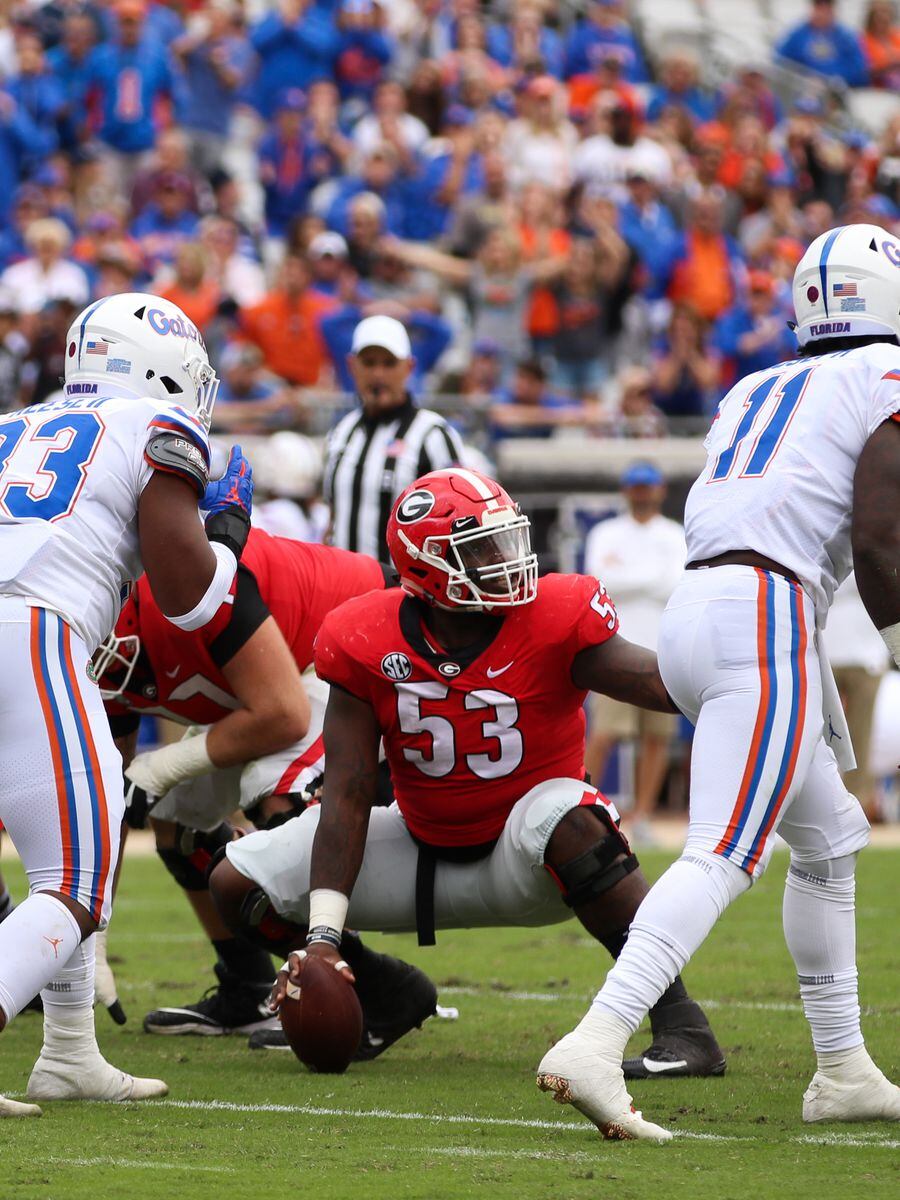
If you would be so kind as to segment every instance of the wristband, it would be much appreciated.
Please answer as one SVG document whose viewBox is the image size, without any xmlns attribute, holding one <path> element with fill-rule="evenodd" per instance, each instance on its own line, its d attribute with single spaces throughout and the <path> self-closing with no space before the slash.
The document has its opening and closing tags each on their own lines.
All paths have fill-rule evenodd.
<svg viewBox="0 0 900 1200">
<path fill-rule="evenodd" d="M 309 902 L 309 919 L 308 924 L 311 930 L 321 926 L 341 931 L 345 925 L 349 903 L 348 897 L 336 890 L 325 888 L 318 888 L 310 891 Z"/>
<path fill-rule="evenodd" d="M 206 534 L 210 543 L 219 543 L 231 550 L 237 561 L 239 561 L 251 528 L 250 518 L 246 511 L 236 504 L 225 509 L 220 510 L 208 517 L 205 523 Z"/>
<path fill-rule="evenodd" d="M 229 593 L 237 568 L 237 556 L 222 543 L 213 541 L 209 543 L 216 560 L 216 567 L 211 580 L 204 594 L 192 610 L 184 614 L 173 616 L 165 614 L 168 620 L 177 627 L 186 631 L 194 631 L 209 623 L 216 614 Z"/>
<path fill-rule="evenodd" d="M 900 668 L 900 621 L 894 624 L 881 630 L 880 633 L 888 648 L 896 665 Z"/>
<path fill-rule="evenodd" d="M 324 925 L 320 925 L 310 929 L 307 935 L 306 942 L 307 946 L 317 943 L 326 943 L 332 946 L 336 949 L 340 948 L 342 937 L 341 931 L 337 929 Z"/>
</svg>

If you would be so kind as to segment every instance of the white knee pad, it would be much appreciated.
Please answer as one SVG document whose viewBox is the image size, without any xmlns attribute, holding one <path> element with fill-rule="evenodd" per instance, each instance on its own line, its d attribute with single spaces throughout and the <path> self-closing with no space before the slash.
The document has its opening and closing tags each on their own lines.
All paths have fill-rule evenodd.
<svg viewBox="0 0 900 1200">
<path fill-rule="evenodd" d="M 546 847 L 555 829 L 566 814 L 573 809 L 585 805 L 602 805 L 615 823 L 619 822 L 619 815 L 615 807 L 597 790 L 583 781 L 567 778 L 559 778 L 546 781 L 531 789 L 515 805 L 507 822 L 507 830 L 515 847 L 532 865 L 532 869 L 539 871 L 543 866 Z"/>
</svg>

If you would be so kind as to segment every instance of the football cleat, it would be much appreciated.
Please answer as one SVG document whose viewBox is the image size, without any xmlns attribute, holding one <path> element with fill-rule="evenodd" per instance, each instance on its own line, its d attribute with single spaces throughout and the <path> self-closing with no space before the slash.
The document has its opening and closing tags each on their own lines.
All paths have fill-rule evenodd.
<svg viewBox="0 0 900 1200">
<path fill-rule="evenodd" d="M 231 1034 L 250 1034 L 258 1030 L 274 1029 L 279 1023 L 267 1005 L 272 982 L 251 982 L 234 978 L 217 963 L 215 967 L 220 982 L 208 990 L 198 1002 L 180 1007 L 165 1007 L 152 1011 L 144 1017 L 143 1027 L 146 1033 L 165 1035 L 184 1035 L 219 1036 Z"/>
<path fill-rule="evenodd" d="M 363 1012 L 363 1035 L 353 1061 L 369 1061 L 375 1059 L 403 1036 L 435 1014 L 437 1006 L 437 990 L 429 977 L 413 966 L 389 955 L 369 953 L 365 967 L 356 971 L 356 988 Z"/>
<path fill-rule="evenodd" d="M 0 1119 L 5 1118 L 38 1117 L 42 1116 L 42 1110 L 36 1105 L 21 1103 L 0 1095 Z"/>
<path fill-rule="evenodd" d="M 252 1050 L 283 1050 L 290 1051 L 291 1049 L 283 1029 L 279 1023 L 276 1027 L 260 1029 L 252 1033 L 248 1040 L 248 1048 Z"/>
<path fill-rule="evenodd" d="M 167 1095 L 168 1087 L 162 1080 L 132 1076 L 114 1067 L 98 1051 L 86 1061 L 65 1062 L 51 1059 L 42 1052 L 32 1071 L 25 1094 L 29 1100 L 80 1100 L 124 1102 L 155 1098 Z"/>
<path fill-rule="evenodd" d="M 667 1006 L 652 1016 L 653 1042 L 641 1055 L 623 1061 L 623 1071 L 626 1079 L 645 1079 L 663 1076 L 694 1077 L 722 1076 L 726 1069 L 726 1060 L 699 1006 L 693 1001 L 685 1001 Z"/>
<path fill-rule="evenodd" d="M 851 1062 L 826 1074 L 821 1071 L 816 1072 L 803 1098 L 802 1118 L 807 1124 L 828 1121 L 849 1122 L 879 1120 L 900 1121 L 900 1088 L 887 1079 L 869 1056 L 864 1047 L 860 1047 Z"/>
<path fill-rule="evenodd" d="M 590 1019 L 597 1034 L 590 1037 L 581 1025 L 558 1041 L 544 1056 L 538 1068 L 536 1084 L 543 1091 L 550 1092 L 559 1104 L 570 1104 L 589 1119 L 607 1140 L 641 1140 L 663 1143 L 672 1139 L 672 1132 L 644 1119 L 641 1113 L 634 1108 L 631 1097 L 626 1088 L 617 1053 L 606 1050 L 601 1039 L 604 1023 L 609 1025 L 611 1043 L 615 1046 L 618 1034 L 616 1018 L 592 1015 Z"/>
</svg>

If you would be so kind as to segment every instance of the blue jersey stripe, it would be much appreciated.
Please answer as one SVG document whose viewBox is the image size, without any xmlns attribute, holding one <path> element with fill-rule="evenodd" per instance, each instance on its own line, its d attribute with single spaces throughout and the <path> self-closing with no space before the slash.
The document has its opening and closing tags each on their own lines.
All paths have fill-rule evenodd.
<svg viewBox="0 0 900 1200">
<path fill-rule="evenodd" d="M 47 650 L 47 611 L 42 608 L 39 611 L 39 629 L 40 659 L 45 688 L 50 702 L 55 730 L 62 763 L 70 828 L 73 884 L 76 897 L 81 891 L 80 868 L 79 837 L 77 818 L 77 809 L 70 761 L 66 744 L 60 711 L 54 691 L 49 669 Z M 53 616 L 57 623 L 61 627 L 60 618 Z"/>
</svg>

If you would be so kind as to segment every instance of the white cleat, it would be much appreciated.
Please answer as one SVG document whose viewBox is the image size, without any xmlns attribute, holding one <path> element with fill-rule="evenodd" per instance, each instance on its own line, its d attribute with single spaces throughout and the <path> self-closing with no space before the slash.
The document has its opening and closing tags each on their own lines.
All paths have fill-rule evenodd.
<svg viewBox="0 0 900 1200">
<path fill-rule="evenodd" d="M 167 1095 L 168 1085 L 160 1079 L 134 1077 L 112 1066 L 99 1053 L 86 1064 L 59 1061 L 40 1056 L 31 1073 L 26 1092 L 27 1098 L 41 1101 L 76 1100 L 123 1102 L 149 1099 Z"/>
<path fill-rule="evenodd" d="M 551 1092 L 558 1103 L 572 1105 L 595 1125 L 604 1137 L 610 1140 L 645 1140 L 662 1144 L 673 1138 L 672 1132 L 642 1118 L 641 1112 L 635 1110 L 625 1085 L 620 1056 L 618 1062 L 609 1062 L 594 1042 L 577 1029 L 564 1037 L 546 1053 L 538 1068 L 537 1085 L 541 1090 Z"/>
<path fill-rule="evenodd" d="M 865 1060 L 851 1068 L 829 1074 L 817 1070 L 803 1098 L 802 1118 L 805 1123 L 812 1123 L 829 1121 L 846 1122 L 878 1120 L 900 1121 L 900 1088 L 887 1079 L 866 1053 Z"/>
<path fill-rule="evenodd" d="M 0 1119 L 5 1118 L 38 1117 L 42 1116 L 42 1110 L 37 1105 L 20 1103 L 9 1099 L 0 1095 Z"/>
</svg>

